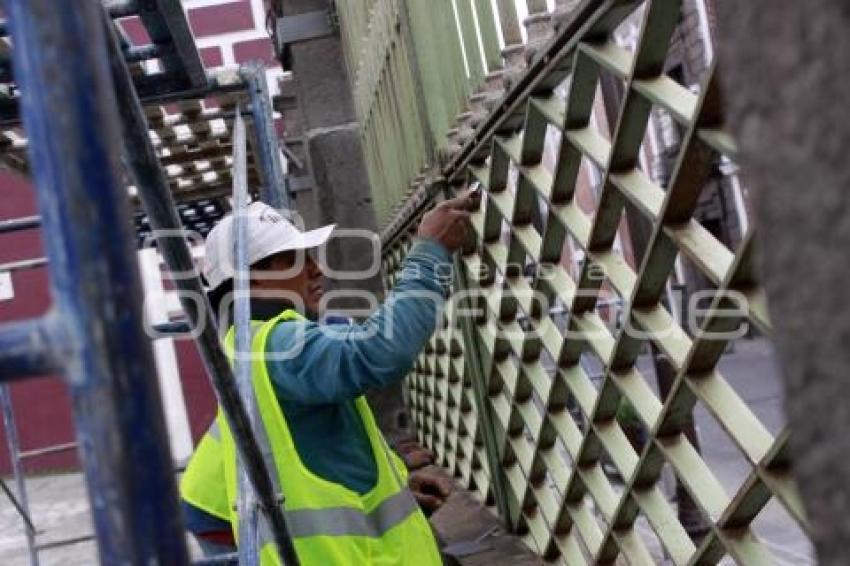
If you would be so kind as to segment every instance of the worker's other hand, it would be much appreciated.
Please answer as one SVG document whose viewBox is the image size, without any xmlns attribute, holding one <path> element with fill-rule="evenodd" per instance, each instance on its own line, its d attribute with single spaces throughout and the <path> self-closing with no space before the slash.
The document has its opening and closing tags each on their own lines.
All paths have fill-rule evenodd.
<svg viewBox="0 0 850 566">
<path fill-rule="evenodd" d="M 434 453 L 429 449 L 422 446 L 415 440 L 403 440 L 395 445 L 395 451 L 402 459 L 405 465 L 408 470 L 415 470 L 434 463 Z"/>
<path fill-rule="evenodd" d="M 453 482 L 446 476 L 433 467 L 429 467 L 411 472 L 408 478 L 408 485 L 415 498 L 425 514 L 430 515 L 443 505 L 453 490 Z"/>
<path fill-rule="evenodd" d="M 458 197 L 441 202 L 432 210 L 425 214 L 420 223 L 417 235 L 421 237 L 431 239 L 441 244 L 451 252 L 457 250 L 462 244 L 468 232 L 471 228 L 470 221 L 471 212 L 478 208 L 480 197 L 478 191 L 468 190 Z"/>
</svg>

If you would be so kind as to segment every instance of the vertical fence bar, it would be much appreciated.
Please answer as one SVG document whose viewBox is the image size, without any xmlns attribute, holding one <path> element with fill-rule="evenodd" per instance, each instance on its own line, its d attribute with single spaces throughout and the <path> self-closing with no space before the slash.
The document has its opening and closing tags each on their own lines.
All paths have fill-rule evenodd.
<svg viewBox="0 0 850 566">
<path fill-rule="evenodd" d="M 251 112 L 253 120 L 258 162 L 262 183 L 260 190 L 262 200 L 277 210 L 291 208 L 290 197 L 286 188 L 279 144 L 273 118 L 273 113 L 270 100 L 266 74 L 263 66 L 256 64 L 250 64 L 243 67 L 242 74 L 246 82 L 251 104 Z"/>
<path fill-rule="evenodd" d="M 2 411 L 10 460 L 17 493 L 17 507 L 23 519 L 31 566 L 38 566 L 39 562 L 35 539 L 36 531 L 31 519 L 26 488 L 26 481 L 20 455 L 20 448 L 11 396 L 11 391 L 9 385 L 0 385 L 0 411 Z"/>
<path fill-rule="evenodd" d="M 500 460 L 497 435 L 494 425 L 496 421 L 488 396 L 485 370 L 483 366 L 485 358 L 480 349 L 473 322 L 469 316 L 462 316 L 460 324 L 465 346 L 464 352 L 474 395 L 474 399 L 479 417 L 478 422 L 484 444 L 492 489 L 499 517 L 510 525 L 512 515 L 504 471 Z M 462 259 L 456 258 L 454 263 L 455 279 L 459 289 L 468 290 Z M 476 307 L 472 305 L 466 305 L 470 312 Z M 467 297 L 468 302 L 473 300 Z"/>
<path fill-rule="evenodd" d="M 438 46 L 443 49 L 444 64 L 449 72 L 450 79 L 453 84 L 456 98 L 454 104 L 456 113 L 462 112 L 472 91 L 465 67 L 465 62 L 463 54 L 461 33 L 455 15 L 453 2 L 449 2 L 444 5 L 440 3 L 435 4 L 433 12 L 439 18 L 436 23 L 437 27 L 437 36 Z"/>
<path fill-rule="evenodd" d="M 512 516 L 508 489 L 498 447 L 497 432 L 494 425 L 497 421 L 488 398 L 488 389 L 485 357 L 482 351 L 477 331 L 474 326 L 475 322 L 469 315 L 459 316 L 464 346 L 464 358 L 468 367 L 478 416 L 478 423 L 484 444 L 491 485 L 499 516 L 509 526 Z M 467 278 L 461 250 L 454 257 L 454 272 L 455 292 L 468 290 L 470 287 Z M 460 308 L 466 308 L 468 312 L 474 312 L 476 306 L 473 302 L 477 297 L 465 296 L 466 305 L 458 304 Z M 442 188 L 443 196 L 448 199 L 453 197 L 450 186 L 446 183 Z"/>
<path fill-rule="evenodd" d="M 233 132 L 233 203 L 234 225 L 233 252 L 235 270 L 234 283 L 234 319 L 235 337 L 234 372 L 239 392 L 253 430 L 262 425 L 258 422 L 257 409 L 254 401 L 250 356 L 251 350 L 251 328 L 249 294 L 249 269 L 247 251 L 247 227 L 245 215 L 248 204 L 246 142 L 245 126 L 241 111 L 237 106 Z M 257 504 L 256 497 L 248 479 L 245 467 L 240 458 L 238 469 L 239 551 L 241 564 L 257 564 L 259 559 L 259 543 L 257 537 Z"/>
<path fill-rule="evenodd" d="M 456 0 L 457 15 L 461 40 L 464 48 L 469 75 L 469 81 L 473 88 L 477 87 L 483 79 L 485 73 L 483 60 L 482 60 L 478 34 L 473 13 L 474 8 L 470 0 Z"/>
<path fill-rule="evenodd" d="M 407 22 L 401 29 L 407 35 L 405 39 L 410 45 L 412 55 L 410 59 L 416 63 L 413 69 L 417 72 L 421 86 L 419 96 L 425 108 L 430 135 L 429 143 L 435 152 L 445 146 L 445 132 L 451 127 L 450 122 L 453 117 L 450 101 L 451 91 L 445 77 L 444 61 L 440 54 L 439 46 L 427 39 L 435 36 L 433 16 L 426 5 L 409 0 L 403 3 L 403 16 Z"/>
<path fill-rule="evenodd" d="M 425 83 L 422 66 L 416 50 L 407 2 L 399 2 L 399 29 L 398 46 L 403 55 L 401 64 L 407 69 L 407 77 L 406 86 L 411 103 L 415 108 L 415 114 L 418 119 L 419 138 L 423 146 L 424 167 L 429 167 L 437 162 L 437 148 L 435 142 L 434 128 L 435 123 L 430 117 L 425 92 Z"/>
<path fill-rule="evenodd" d="M 474 0 L 475 7 L 479 29 L 481 34 L 481 39 L 488 72 L 493 72 L 498 69 L 502 68 L 502 60 L 498 34 L 495 16 L 493 9 L 492 0 Z"/>
<path fill-rule="evenodd" d="M 104 564 L 186 564 L 188 559 L 150 341 L 143 331 L 142 298 L 127 191 L 121 182 L 116 148 L 121 147 L 117 106 L 109 73 L 101 4 L 94 0 L 60 3 L 50 0 L 7 0 L 6 5 L 12 38 L 14 73 L 21 91 L 23 125 L 29 138 L 29 152 L 51 268 L 49 272 L 55 307 L 72 348 L 68 358 L 67 375 L 82 463 L 85 470 L 101 560 Z"/>
<path fill-rule="evenodd" d="M 152 230 L 168 236 L 158 238 L 159 248 L 180 293 L 181 304 L 192 326 L 198 333 L 197 343 L 219 403 L 228 421 L 237 449 L 266 516 L 275 541 L 286 565 L 290 566 L 298 563 L 293 544 L 287 530 L 281 506 L 274 491 L 272 482 L 264 466 L 262 454 L 252 432 L 246 411 L 241 402 L 229 362 L 221 347 L 215 321 L 211 317 L 211 309 L 200 280 L 199 272 L 184 238 L 185 233 L 178 217 L 165 172 L 150 141 L 148 125 L 129 73 L 121 54 L 119 41 L 110 24 L 106 26 L 112 33 L 109 53 L 113 78 L 123 120 L 127 164 L 134 178 L 142 204 L 150 220 Z"/>
</svg>

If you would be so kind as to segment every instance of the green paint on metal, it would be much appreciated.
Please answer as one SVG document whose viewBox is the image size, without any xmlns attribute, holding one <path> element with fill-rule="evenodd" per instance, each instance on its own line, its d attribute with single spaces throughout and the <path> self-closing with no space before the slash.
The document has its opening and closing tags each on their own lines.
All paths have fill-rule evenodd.
<svg viewBox="0 0 850 566">
<path fill-rule="evenodd" d="M 484 76 L 484 64 L 482 60 L 479 39 L 474 18 L 472 0 L 453 0 L 457 13 L 458 22 L 460 26 L 461 36 L 469 75 L 469 79 L 474 86 L 480 84 Z"/>
<path fill-rule="evenodd" d="M 492 0 L 474 0 L 474 6 L 476 11 L 478 26 L 480 32 L 483 49 L 488 72 L 492 72 L 502 68 L 503 66 L 499 41 L 498 31 L 496 27 L 496 17 L 493 10 Z"/>
<path fill-rule="evenodd" d="M 455 290 L 475 293 L 461 303 L 450 299 L 445 324 L 424 348 L 407 383 L 408 404 L 420 439 L 435 451 L 441 464 L 484 500 L 494 504 L 511 528 L 521 530 L 532 549 L 567 563 L 654 563 L 664 556 L 675 564 L 716 563 L 725 555 L 746 564 L 770 563 L 769 551 L 752 530 L 752 522 L 770 501 L 778 501 L 801 526 L 807 521 L 789 470 L 787 432 L 776 436 L 767 429 L 716 368 L 726 342 L 709 339 L 707 332 L 734 328 L 738 321 L 723 318 L 728 299 L 716 297 L 704 314 L 700 331 L 687 333 L 662 297 L 677 257 L 684 256 L 721 290 L 753 299 L 740 315 L 768 334 L 770 325 L 751 262 L 753 239 L 749 234 L 735 250 L 728 249 L 692 217 L 718 152 L 734 159 L 735 143 L 721 128 L 713 67 L 695 94 L 662 74 L 681 1 L 604 0 L 582 4 L 584 26 L 570 31 L 528 79 L 539 86 L 519 92 L 518 113 L 510 121 L 523 129 L 485 132 L 469 153 L 477 158 L 454 162 L 443 172 L 448 178 L 478 180 L 485 191 L 482 207 L 471 216 L 476 240 L 457 260 Z M 472 84 L 462 71 L 460 42 L 475 14 L 480 23 L 488 7 L 477 1 L 458 5 L 459 32 L 448 0 L 424 4 L 407 1 L 410 40 L 393 44 L 378 94 L 369 109 L 365 138 L 382 214 L 389 213 L 426 161 L 417 155 L 440 141 L 464 106 Z M 726 433 L 751 466 L 743 485 L 735 494 L 726 492 L 716 473 L 683 432 L 683 422 L 699 403 Z M 671 180 L 663 187 L 638 165 L 652 106 L 666 109 L 684 133 Z M 681 480 L 711 530 L 699 546 L 691 540 L 659 480 L 666 463 Z M 641 264 L 629 263 L 615 248 L 627 202 L 654 227 Z M 613 135 L 598 130 L 592 114 L 601 72 L 623 79 L 625 89 Z M 636 361 L 647 339 L 668 357 L 676 375 L 669 393 L 662 400 Z M 387 236 L 384 263 L 387 285 L 393 285 L 411 242 L 412 218 L 404 217 L 397 225 L 409 227 Z M 646 6 L 635 53 L 614 44 L 612 31 L 642 5 Z M 647 334 L 636 339 L 614 324 L 602 299 L 623 298 L 621 318 Z M 508 44 L 520 36 L 512 1 L 499 2 L 501 27 Z M 596 164 L 603 179 L 593 203 L 581 202 L 581 183 L 587 183 L 587 162 Z M 626 427 L 637 424 L 649 431 L 649 442 L 638 452 L 629 441 Z M 493 70 L 493 38 L 480 29 L 488 70 Z M 603 366 L 600 376 L 590 376 L 581 363 L 582 357 L 593 357 Z M 609 461 L 625 482 L 617 488 L 602 464 Z M 549 312 L 539 297 L 562 304 L 564 313 Z M 522 266 L 546 266 L 540 274 L 529 275 Z M 416 59 L 416 72 L 405 72 L 405 61 Z M 563 83 L 564 94 L 540 88 Z M 545 3 L 528 2 L 531 14 Z M 642 516 L 652 531 L 637 527 Z"/>
</svg>

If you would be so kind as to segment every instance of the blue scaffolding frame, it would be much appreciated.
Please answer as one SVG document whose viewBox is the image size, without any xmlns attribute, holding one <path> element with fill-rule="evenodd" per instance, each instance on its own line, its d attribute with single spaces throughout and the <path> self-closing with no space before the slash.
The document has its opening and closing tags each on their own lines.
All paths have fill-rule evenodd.
<svg viewBox="0 0 850 566">
<path fill-rule="evenodd" d="M 0 25 L 13 38 L 12 75 L 22 96 L 0 104 L 0 124 L 14 123 L 18 107 L 29 142 L 29 160 L 41 216 L 0 223 L 0 233 L 42 225 L 54 306 L 44 317 L 0 325 L 0 384 L 57 371 L 65 374 L 72 402 L 78 448 L 88 487 L 99 553 L 103 563 L 186 564 L 188 557 L 150 340 L 143 327 L 142 298 L 127 191 L 122 174 L 122 159 L 153 229 L 179 235 L 181 227 L 165 171 L 151 142 L 141 101 L 168 101 L 202 96 L 221 88 L 205 75 L 179 0 L 112 1 L 106 13 L 98 0 L 57 3 L 53 0 L 6 0 L 8 22 Z M 242 533 L 255 539 L 258 516 L 266 522 L 285 564 L 298 564 L 285 522 L 281 494 L 276 493 L 251 428 L 250 400 L 241 398 L 229 362 L 223 352 L 212 319 L 196 267 L 184 237 L 168 237 L 157 244 L 170 270 L 194 276 L 175 278 L 189 326 L 198 329 L 197 343 L 233 435 L 253 504 L 239 513 L 252 516 L 253 533 Z M 264 199 L 281 208 L 288 204 L 264 73 L 259 66 L 244 68 L 240 89 L 248 91 Z M 139 15 L 154 43 L 150 46 L 130 48 L 116 32 L 111 18 Z M 162 74 L 132 78 L 127 63 L 150 57 L 161 59 Z M 247 182 L 243 173 L 233 187 L 237 210 L 248 202 Z M 236 298 L 240 321 L 237 334 L 246 335 L 247 292 Z M 240 544 L 240 564 L 257 564 L 258 548 Z M 235 240 L 236 257 L 245 260 L 245 234 Z"/>
</svg>

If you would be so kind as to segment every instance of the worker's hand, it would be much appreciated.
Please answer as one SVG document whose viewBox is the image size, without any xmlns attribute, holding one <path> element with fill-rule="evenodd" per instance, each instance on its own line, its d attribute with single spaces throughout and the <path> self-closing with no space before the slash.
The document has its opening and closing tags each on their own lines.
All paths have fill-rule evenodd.
<svg viewBox="0 0 850 566">
<path fill-rule="evenodd" d="M 462 245 L 467 233 L 471 228 L 469 219 L 471 214 L 479 205 L 480 197 L 477 191 L 468 190 L 458 197 L 441 202 L 432 210 L 425 215 L 420 223 L 417 235 L 424 238 L 428 238 L 438 242 L 451 252 L 455 251 Z"/>
<path fill-rule="evenodd" d="M 448 477 L 438 471 L 433 467 L 429 467 L 411 472 L 408 478 L 408 485 L 415 498 L 425 514 L 429 515 L 441 507 L 453 490 L 453 483 Z"/>
<path fill-rule="evenodd" d="M 405 439 L 395 444 L 394 448 L 396 452 L 402 459 L 405 465 L 408 470 L 416 470 L 434 463 L 434 453 L 430 450 L 422 446 L 414 439 Z"/>
</svg>

